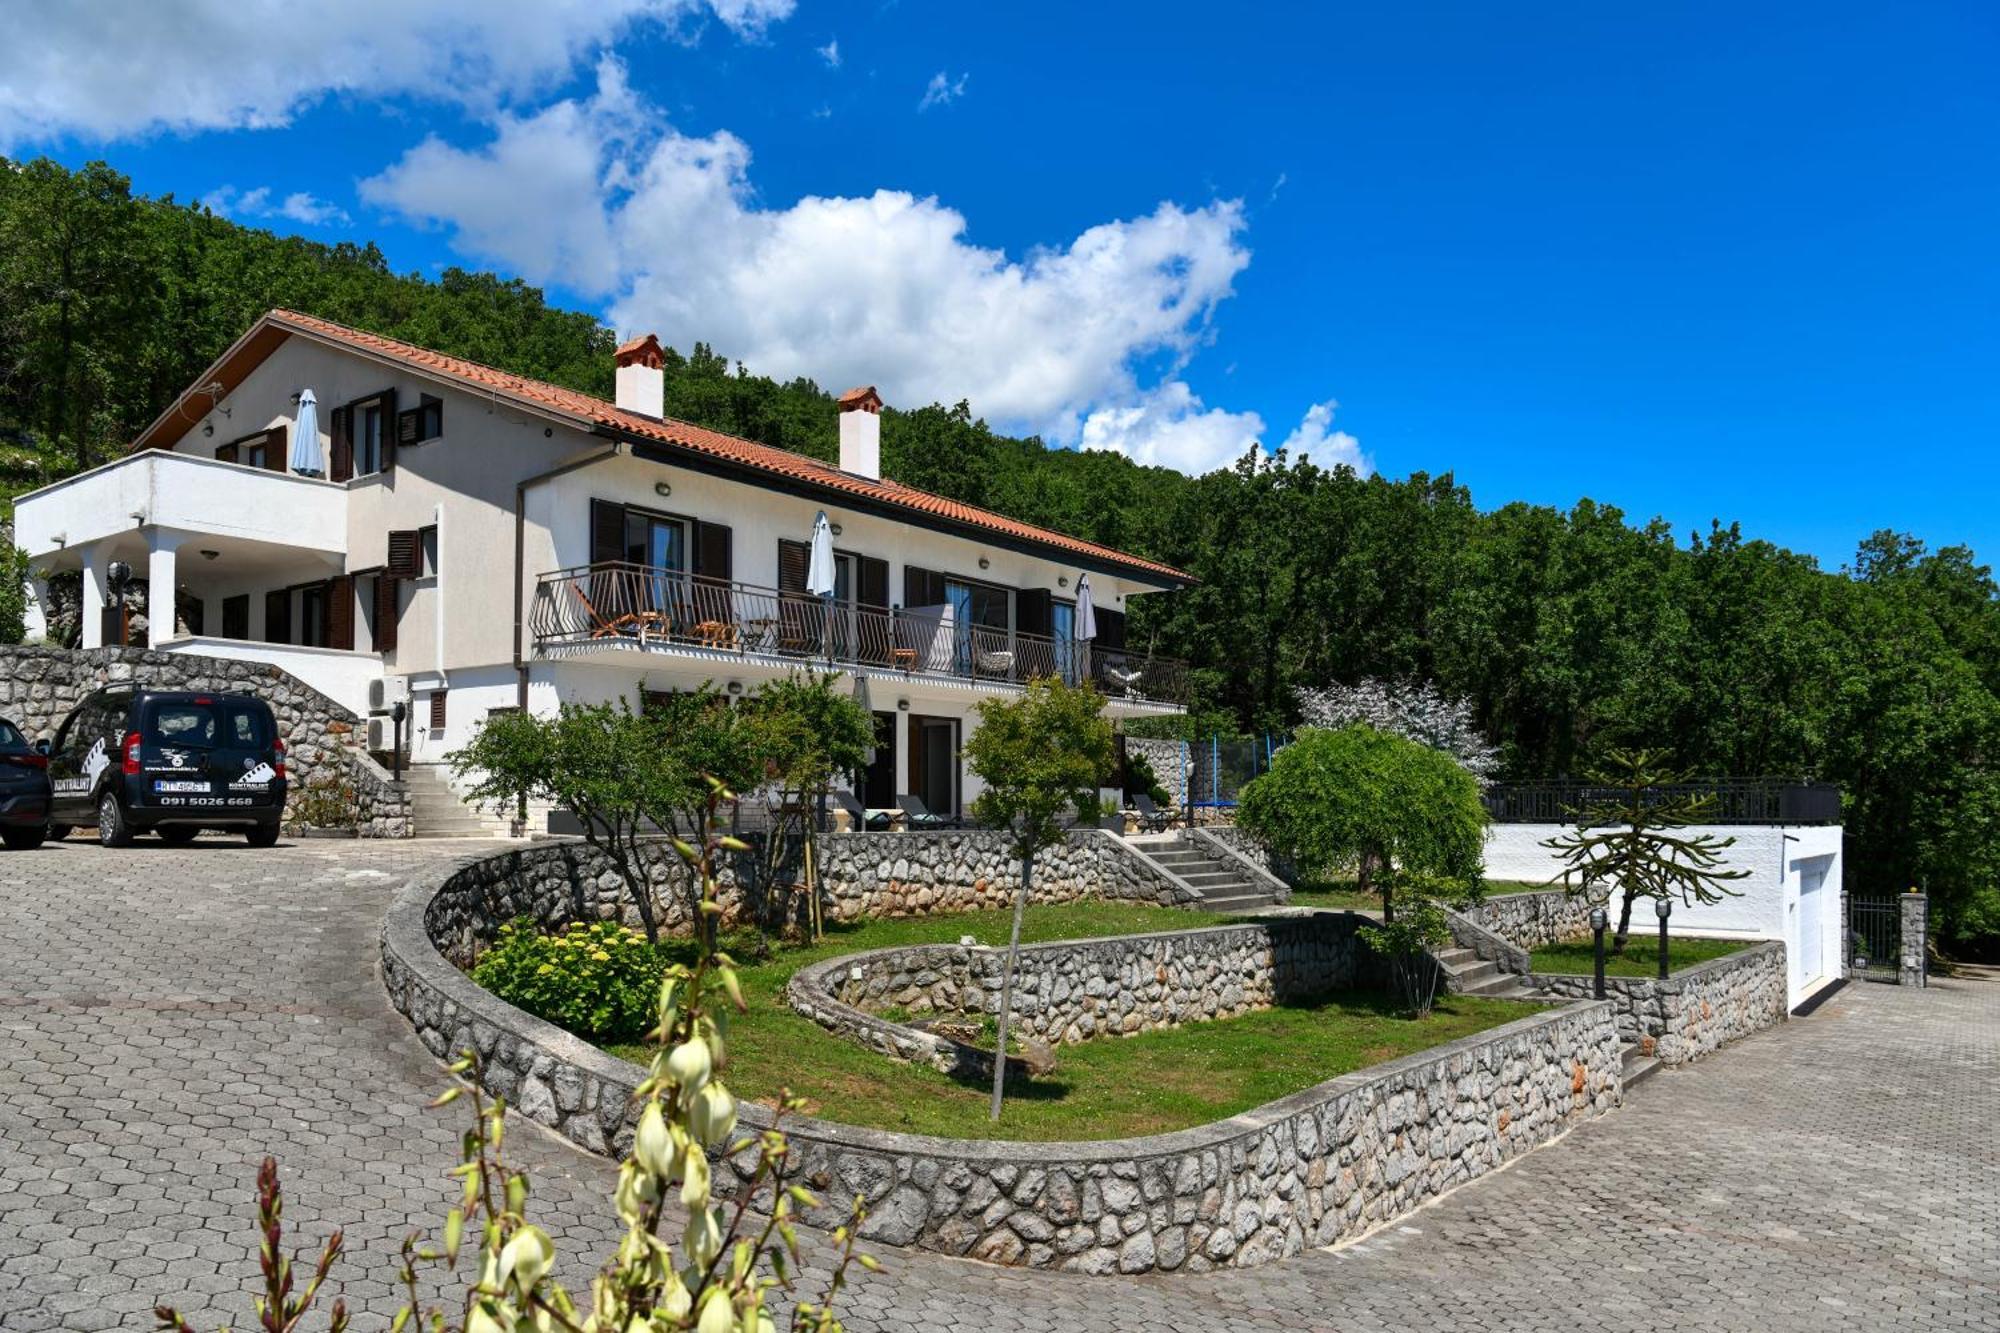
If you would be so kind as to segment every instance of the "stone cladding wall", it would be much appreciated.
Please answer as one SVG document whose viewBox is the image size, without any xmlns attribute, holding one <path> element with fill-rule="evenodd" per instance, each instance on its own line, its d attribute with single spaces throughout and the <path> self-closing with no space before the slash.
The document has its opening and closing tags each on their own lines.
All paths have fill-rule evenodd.
<svg viewBox="0 0 2000 1333">
<path fill-rule="evenodd" d="M 959 1141 L 871 1130 L 812 1119 L 786 1121 L 797 1178 L 837 1200 L 860 1194 L 871 1206 L 864 1237 L 998 1263 L 1094 1273 L 1204 1270 L 1262 1264 L 1369 1231 L 1611 1109 L 1622 1101 L 1619 1040 L 1607 1003 L 1579 1002 L 1327 1082 L 1240 1115 L 1190 1130 L 1136 1139 L 1071 1144 Z M 435 863 L 404 887 L 383 926 L 383 977 L 391 1000 L 441 1060 L 469 1047 L 482 1053 L 487 1084 L 520 1112 L 595 1152 L 628 1150 L 632 1132 L 631 1096 L 641 1071 L 485 993 L 442 956 L 427 921 L 447 922 L 435 900 L 467 896 L 457 882 L 468 874 L 489 889 L 495 876 L 476 856 Z M 751 1163 L 732 1161 L 718 1173 L 718 1187 L 740 1186 Z M 744 1106 L 746 1128 L 769 1125 L 765 1107 Z M 809 1221 L 838 1222 L 832 1211 Z"/>
<path fill-rule="evenodd" d="M 1621 1040 L 1657 1057 L 1663 1064 L 1676 1065 L 1693 1061 L 1728 1043 L 1787 1020 L 1787 968 L 1783 942 L 1769 940 L 1736 954 L 1690 967 L 1662 981 L 1656 978 L 1606 977 L 1606 990 Z M 1585 998 L 1592 996 L 1595 982 L 1591 976 L 1534 973 L 1522 978 L 1526 984 L 1551 996 Z"/>
</svg>

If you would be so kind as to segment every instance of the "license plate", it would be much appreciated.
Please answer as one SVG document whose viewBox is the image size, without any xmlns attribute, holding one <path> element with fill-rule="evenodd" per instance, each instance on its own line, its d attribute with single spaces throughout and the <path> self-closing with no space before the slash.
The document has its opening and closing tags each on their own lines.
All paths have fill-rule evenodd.
<svg viewBox="0 0 2000 1333">
<path fill-rule="evenodd" d="M 164 793 L 209 793 L 210 785 L 206 780 L 157 780 L 154 784 L 154 791 Z"/>
</svg>

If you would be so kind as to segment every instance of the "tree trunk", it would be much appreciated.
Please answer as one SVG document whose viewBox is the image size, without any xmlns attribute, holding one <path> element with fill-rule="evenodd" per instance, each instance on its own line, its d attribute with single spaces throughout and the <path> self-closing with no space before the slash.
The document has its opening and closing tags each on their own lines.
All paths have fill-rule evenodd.
<svg viewBox="0 0 2000 1333">
<path fill-rule="evenodd" d="M 1012 988 L 1016 970 L 1024 910 L 1030 894 L 1033 869 L 1033 851 L 1023 855 L 1021 883 L 1014 908 L 1008 952 L 1004 966 L 1000 1006 L 998 1014 L 994 1077 L 990 1113 L 990 1119 L 996 1123 L 1000 1118 L 1003 1099 Z"/>
<path fill-rule="evenodd" d="M 1622 887 L 1622 901 L 1618 923 L 1610 952 L 1613 957 L 1622 956 L 1626 948 L 1630 932 L 1630 919 L 1636 894 L 1632 887 Z"/>
</svg>

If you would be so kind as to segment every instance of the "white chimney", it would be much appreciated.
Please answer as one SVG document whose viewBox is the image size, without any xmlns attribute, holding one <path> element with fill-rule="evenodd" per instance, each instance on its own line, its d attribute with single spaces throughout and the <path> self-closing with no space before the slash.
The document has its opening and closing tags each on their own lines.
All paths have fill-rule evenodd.
<svg viewBox="0 0 2000 1333">
<path fill-rule="evenodd" d="M 840 396 L 839 468 L 843 471 L 877 481 L 881 476 L 880 453 L 880 413 L 883 403 L 874 386 L 862 386 L 850 390 Z"/>
<path fill-rule="evenodd" d="M 618 346 L 615 356 L 615 403 L 619 409 L 658 419 L 664 416 L 664 352 L 656 334 L 648 334 Z"/>
</svg>

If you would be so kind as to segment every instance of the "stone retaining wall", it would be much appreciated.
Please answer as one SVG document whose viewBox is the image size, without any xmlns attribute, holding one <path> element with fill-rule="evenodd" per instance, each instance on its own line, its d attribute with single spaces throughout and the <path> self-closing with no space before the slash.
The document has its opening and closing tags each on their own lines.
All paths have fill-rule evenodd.
<svg viewBox="0 0 2000 1333">
<path fill-rule="evenodd" d="M 83 698 L 106 684 L 132 682 L 159 689 L 251 693 L 270 703 L 285 742 L 291 793 L 297 794 L 321 769 L 342 764 L 358 749 L 358 718 L 338 703 L 271 664 L 167 652 L 114 647 L 84 650 L 34 645 L 0 645 L 0 714 L 15 722 L 32 741 L 45 735 L 52 739 L 63 720 Z"/>
<path fill-rule="evenodd" d="M 358 837 L 407 838 L 414 834 L 413 800 L 406 783 L 396 781 L 391 773 L 363 751 L 353 754 L 353 770 Z"/>
<path fill-rule="evenodd" d="M 1648 1050 L 1664 1064 L 1676 1065 L 1695 1060 L 1730 1042 L 1787 1020 L 1787 967 L 1783 942 L 1772 941 L 1674 973 L 1665 982 L 1655 978 L 1606 977 L 1606 990 L 1621 1040 Z M 1552 996 L 1586 998 L 1594 993 L 1593 977 L 1535 973 L 1522 978 L 1527 984 Z"/>
<path fill-rule="evenodd" d="M 1509 943 L 1527 950 L 1589 933 L 1590 903 L 1581 898 L 1572 898 L 1559 890 L 1540 891 L 1489 896 L 1477 906 L 1465 910 L 1462 915 Z"/>
<path fill-rule="evenodd" d="M 1362 919 L 1344 912 L 1241 925 L 1029 945 L 1021 949 L 1011 1019 L 1018 1033 L 1056 1046 L 1108 1035 L 1128 1035 L 1232 1016 L 1379 981 L 1378 967 L 1355 933 Z M 897 1059 L 915 1061 L 961 1077 L 991 1071 L 990 1054 L 881 1015 L 897 1008 L 913 1016 L 981 1017 L 998 1012 L 1006 950 L 979 946 L 925 945 L 872 951 L 827 960 L 798 971 L 787 985 L 786 1003 L 835 1034 Z"/>
<path fill-rule="evenodd" d="M 861 1195 L 870 1205 L 865 1238 L 1009 1264 L 1097 1272 L 1191 1271 L 1260 1264 L 1367 1232 L 1619 1105 L 1622 1095 L 1618 1037 L 1607 1004 L 1579 1002 L 1310 1088 L 1238 1116 L 1190 1130 L 1138 1139 L 1080 1143 L 969 1142 L 883 1132 L 810 1119 L 786 1120 L 798 1176 L 833 1200 Z M 469 1046 L 482 1053 L 486 1083 L 522 1113 L 595 1152 L 623 1152 L 631 1140 L 630 1098 L 641 1071 L 485 993 L 444 958 L 425 923 L 449 918 L 433 901 L 469 895 L 456 881 L 468 875 L 489 888 L 496 877 L 474 857 L 436 863 L 405 886 L 384 922 L 383 973 L 389 997 L 441 1060 Z M 766 1108 L 746 1104 L 741 1117 L 750 1130 L 770 1124 Z M 732 1162 L 717 1184 L 740 1183 L 749 1164 Z M 838 1222 L 830 1210 L 808 1221 Z"/>
</svg>

